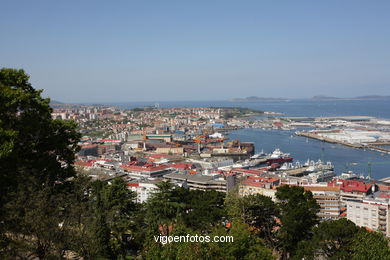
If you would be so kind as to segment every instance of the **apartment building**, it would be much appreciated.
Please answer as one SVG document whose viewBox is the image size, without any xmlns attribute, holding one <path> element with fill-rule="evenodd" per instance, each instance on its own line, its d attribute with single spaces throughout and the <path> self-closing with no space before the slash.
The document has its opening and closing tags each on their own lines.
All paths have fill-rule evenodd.
<svg viewBox="0 0 390 260">
<path fill-rule="evenodd" d="M 333 220 L 338 219 L 345 210 L 342 206 L 340 199 L 340 187 L 336 186 L 334 187 L 326 185 L 327 186 L 316 186 L 304 186 L 304 189 L 312 192 L 313 196 L 317 202 L 320 206 L 320 210 L 318 214 L 319 217 L 324 220 Z"/>
<path fill-rule="evenodd" d="M 347 218 L 356 224 L 356 225 L 366 227 L 373 230 L 380 232 L 389 237 L 390 237 L 390 192 L 378 191 L 369 196 L 365 197 L 361 202 L 351 201 L 347 201 Z"/>
<path fill-rule="evenodd" d="M 207 190 L 215 190 L 221 192 L 228 192 L 234 188 L 235 184 L 235 176 L 233 175 L 223 176 L 225 175 L 210 175 L 192 174 L 188 174 L 176 173 L 175 172 L 164 175 L 164 179 L 168 180 L 174 183 L 183 187 L 186 187 L 190 189 Z"/>
<path fill-rule="evenodd" d="M 249 176 L 239 184 L 239 195 L 242 196 L 252 195 L 256 194 L 260 194 L 269 197 L 274 201 L 276 201 L 276 188 L 280 183 L 280 179 L 276 178 L 266 177 Z"/>
<path fill-rule="evenodd" d="M 120 166 L 120 168 L 122 168 L 124 172 L 127 172 L 129 176 L 136 178 L 141 178 L 160 177 L 167 173 L 171 172 L 171 170 L 168 165 L 156 165 L 150 163 L 142 165 L 130 164 Z"/>
<path fill-rule="evenodd" d="M 351 180 L 335 179 L 329 183 L 330 186 L 336 186 L 340 187 L 340 200 L 344 207 L 348 201 L 360 202 L 368 195 L 375 191 L 375 186 L 372 185 L 359 180 Z"/>
<path fill-rule="evenodd" d="M 136 202 L 141 203 L 142 203 L 146 202 L 151 195 L 158 190 L 156 184 L 162 181 L 162 179 L 158 178 L 157 179 L 153 179 L 135 180 L 128 183 L 128 189 L 136 193 L 137 194 L 136 201 Z"/>
</svg>

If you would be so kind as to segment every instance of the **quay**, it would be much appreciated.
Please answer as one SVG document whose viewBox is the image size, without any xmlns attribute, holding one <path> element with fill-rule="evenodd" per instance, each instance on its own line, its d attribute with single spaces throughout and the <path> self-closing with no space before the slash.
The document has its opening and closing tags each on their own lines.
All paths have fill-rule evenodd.
<svg viewBox="0 0 390 260">
<path fill-rule="evenodd" d="M 354 148 L 359 148 L 359 149 L 363 148 L 367 148 L 367 146 L 360 144 L 353 144 L 341 141 L 326 137 L 323 137 L 313 133 L 305 132 L 302 131 L 294 133 L 298 136 L 303 136 L 309 138 L 318 140 L 330 143 L 339 144 Z"/>
<path fill-rule="evenodd" d="M 364 149 L 369 149 L 374 150 L 379 152 L 390 153 L 390 149 L 388 148 L 380 147 L 380 145 L 390 145 L 390 142 L 378 142 L 362 143 L 358 144 L 345 142 L 340 140 L 337 140 L 332 138 L 320 136 L 314 133 L 313 133 L 302 131 L 294 133 L 298 136 L 301 136 L 313 139 L 330 143 L 339 144 L 353 148 Z"/>
</svg>

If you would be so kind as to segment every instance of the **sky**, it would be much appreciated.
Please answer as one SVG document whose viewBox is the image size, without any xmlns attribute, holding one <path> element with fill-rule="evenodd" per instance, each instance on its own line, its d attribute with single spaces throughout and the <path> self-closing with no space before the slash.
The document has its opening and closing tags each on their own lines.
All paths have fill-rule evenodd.
<svg viewBox="0 0 390 260">
<path fill-rule="evenodd" d="M 362 95 L 390 95 L 390 1 L 331 0 L 323 1 L 300 1 L 198 0 L 194 1 L 148 0 L 105 1 L 73 0 L 54 1 L 30 0 L 0 0 L 0 67 L 22 68 L 31 76 L 30 80 L 35 88 L 44 89 L 44 95 L 62 102 L 114 102 L 200 100 L 219 100 L 249 96 L 295 98 L 303 98 L 319 95 L 350 97 Z"/>
</svg>

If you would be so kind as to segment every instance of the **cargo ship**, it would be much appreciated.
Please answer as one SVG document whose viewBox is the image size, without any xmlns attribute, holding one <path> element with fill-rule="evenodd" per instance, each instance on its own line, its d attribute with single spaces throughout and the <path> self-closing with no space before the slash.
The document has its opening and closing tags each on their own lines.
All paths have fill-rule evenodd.
<svg viewBox="0 0 390 260">
<path fill-rule="evenodd" d="M 284 153 L 280 151 L 281 150 L 277 148 L 271 154 L 266 157 L 266 162 L 269 166 L 270 165 L 275 163 L 282 164 L 286 162 L 290 162 L 293 161 L 293 157 L 292 156 L 291 158 L 289 153 Z"/>
</svg>

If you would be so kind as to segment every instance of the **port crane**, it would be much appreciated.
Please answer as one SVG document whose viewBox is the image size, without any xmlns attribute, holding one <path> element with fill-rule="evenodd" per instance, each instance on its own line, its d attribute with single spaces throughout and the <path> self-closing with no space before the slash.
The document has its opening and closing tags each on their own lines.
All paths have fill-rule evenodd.
<svg viewBox="0 0 390 260">
<path fill-rule="evenodd" d="M 349 166 L 366 165 L 367 165 L 368 176 L 370 180 L 371 179 L 372 169 L 372 165 L 386 165 L 390 164 L 390 161 L 384 162 L 375 162 L 369 161 L 366 163 L 346 163 L 346 168 L 348 169 Z"/>
</svg>

